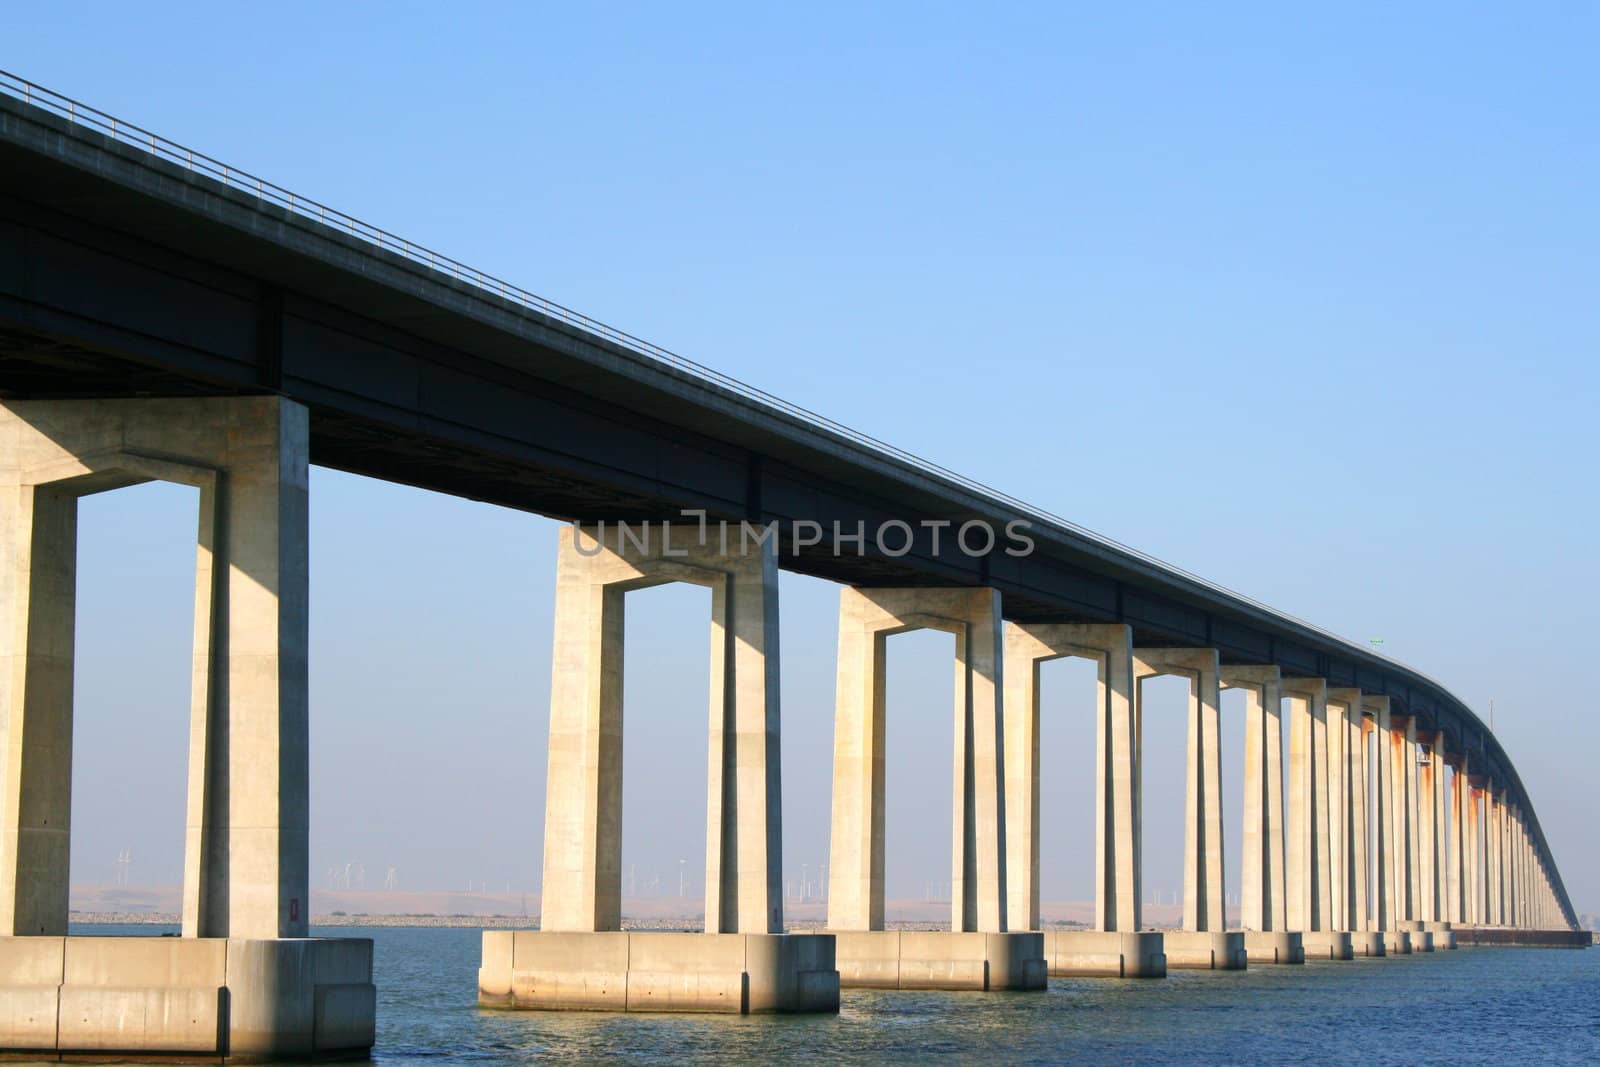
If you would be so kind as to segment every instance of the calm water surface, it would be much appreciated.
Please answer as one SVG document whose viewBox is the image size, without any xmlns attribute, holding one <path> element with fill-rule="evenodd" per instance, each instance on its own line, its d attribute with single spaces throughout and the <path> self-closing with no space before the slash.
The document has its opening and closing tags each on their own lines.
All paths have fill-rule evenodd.
<svg viewBox="0 0 1600 1067">
<path fill-rule="evenodd" d="M 517 1064 L 540 1060 L 579 1062 L 917 1062 L 939 1057 L 953 1062 L 1054 1063 L 1148 1062 L 1374 1064 L 1600 1064 L 1600 950 L 1478 949 L 1367 961 L 1255 968 L 1245 972 L 1175 972 L 1164 981 L 1052 980 L 1049 992 L 1004 994 L 846 992 L 839 1017 L 665 1016 L 483 1011 L 475 1003 L 480 934 L 474 929 L 344 928 L 317 931 L 327 935 L 372 937 L 380 1008 L 375 1062 L 388 1065 L 448 1063 Z"/>
</svg>

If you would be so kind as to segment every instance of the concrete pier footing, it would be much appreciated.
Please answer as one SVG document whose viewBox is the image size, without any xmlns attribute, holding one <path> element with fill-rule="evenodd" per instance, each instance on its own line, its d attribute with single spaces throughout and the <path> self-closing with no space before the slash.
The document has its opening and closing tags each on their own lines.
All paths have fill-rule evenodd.
<svg viewBox="0 0 1600 1067">
<path fill-rule="evenodd" d="M 1385 946 L 1383 934 L 1378 931 L 1355 931 L 1350 934 L 1353 956 L 1358 957 L 1381 957 L 1385 955 Z"/>
<path fill-rule="evenodd" d="M 996 991 L 1001 990 L 1043 990 L 1047 985 L 1044 933 L 1036 932 L 995 933 L 947 931 L 834 931 L 839 984 L 845 988 Z"/>
<path fill-rule="evenodd" d="M 1167 967 L 1163 934 L 1159 932 L 1128 933 L 1117 931 L 1064 930 L 1043 932 L 1044 951 L 1049 975 L 1061 977 L 1084 977 L 1148 978 L 1166 977 Z"/>
<path fill-rule="evenodd" d="M 1350 960 L 1354 958 L 1352 936 L 1348 931 L 1303 931 L 1302 936 L 1306 960 Z"/>
<path fill-rule="evenodd" d="M 1225 932 L 1165 931 L 1163 935 L 1168 967 L 1176 969 L 1231 970 L 1247 969 L 1248 959 L 1244 931 Z"/>
<path fill-rule="evenodd" d="M 1410 934 L 1411 949 L 1413 953 L 1435 951 L 1434 939 L 1431 929 L 1432 924 L 1416 920 L 1402 922 L 1402 928 Z"/>
<path fill-rule="evenodd" d="M 1398 930 L 1380 931 L 1383 942 L 1386 956 L 1408 955 L 1413 953 L 1412 938 L 1410 932 Z"/>
<path fill-rule="evenodd" d="M 362 1058 L 374 1043 L 376 993 L 372 980 L 372 941 L 365 939 L 251 939 L 56 936 L 0 937 L 0 1041 L 7 1052 L 104 1057 L 200 1057 L 238 1062 L 273 1058 Z"/>
<path fill-rule="evenodd" d="M 1245 931 L 1244 938 L 1248 961 L 1252 965 L 1261 964 L 1280 965 L 1303 964 L 1307 957 L 1301 934 L 1297 932 L 1283 931 Z"/>
<path fill-rule="evenodd" d="M 1423 924 L 1425 930 L 1432 935 L 1432 946 L 1434 950 L 1453 950 L 1457 948 L 1457 944 L 1452 923 L 1448 922 L 1430 921 Z"/>
<path fill-rule="evenodd" d="M 834 963 L 834 937 L 824 934 L 718 934 L 621 931 L 585 932 L 492 930 L 483 933 L 478 1002 L 480 1006 L 517 1009 L 734 1013 L 837 1012 L 839 1004 L 839 975 Z"/>
</svg>

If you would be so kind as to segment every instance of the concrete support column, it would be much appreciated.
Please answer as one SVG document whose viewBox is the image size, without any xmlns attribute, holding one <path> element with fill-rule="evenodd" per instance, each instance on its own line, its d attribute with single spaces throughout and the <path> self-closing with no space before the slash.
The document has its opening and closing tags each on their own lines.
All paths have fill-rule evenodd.
<svg viewBox="0 0 1600 1067">
<path fill-rule="evenodd" d="M 1354 853 L 1356 776 L 1354 771 L 1359 723 L 1362 717 L 1363 697 L 1359 688 L 1341 687 L 1327 689 L 1328 759 L 1330 826 L 1331 929 L 1339 931 L 1362 930 L 1362 919 L 1358 911 L 1358 881 L 1365 881 L 1364 867 L 1358 876 Z M 1359 894 L 1359 907 L 1364 912 L 1363 892 Z"/>
<path fill-rule="evenodd" d="M 1410 787 L 1414 781 L 1414 765 L 1406 738 L 1412 727 L 1410 717 L 1390 714 L 1386 734 L 1390 788 L 1385 813 L 1390 839 L 1390 848 L 1393 910 L 1390 915 L 1395 923 L 1409 922 L 1415 919 L 1412 839 L 1414 826 Z"/>
<path fill-rule="evenodd" d="M 697 544 L 693 533 L 663 526 L 638 537 L 602 526 L 562 528 L 559 535 L 541 924 L 545 931 L 592 932 L 620 930 L 621 867 L 624 598 L 627 591 L 679 581 L 706 587 L 712 592 L 705 916 L 707 933 L 782 933 L 777 571 L 774 547 L 769 543 L 735 555 Z"/>
<path fill-rule="evenodd" d="M 1279 931 L 1287 929 L 1283 825 L 1283 754 L 1281 724 L 1281 674 L 1277 666 L 1231 666 L 1221 668 L 1220 686 L 1244 690 L 1247 698 L 1243 787 L 1241 882 L 1241 926 L 1248 931 Z"/>
<path fill-rule="evenodd" d="M 1224 903 L 1224 847 L 1221 811 L 1220 723 L 1220 664 L 1216 649 L 1147 648 L 1134 650 L 1136 735 L 1142 738 L 1142 681 L 1147 678 L 1167 674 L 1186 676 L 1190 682 L 1186 800 L 1184 930 L 1203 932 L 1221 932 L 1226 929 Z"/>
<path fill-rule="evenodd" d="M 1485 925 L 1486 896 L 1482 842 L 1483 822 L 1481 778 L 1477 776 L 1467 776 L 1468 785 L 1467 794 L 1468 799 L 1466 829 L 1466 870 L 1468 886 L 1466 894 L 1468 908 L 1467 921 L 1475 925 Z"/>
<path fill-rule="evenodd" d="M 308 908 L 307 525 L 308 418 L 304 407 L 273 397 L 243 398 L 19 401 L 0 405 L 0 455 L 7 457 L 0 480 L 0 598 L 12 615 L 0 632 L 0 653 L 12 666 L 0 681 L 0 730 L 4 735 L 3 797 L 0 801 L 0 931 L 10 934 L 65 934 L 67 918 L 77 498 L 155 479 L 190 485 L 200 489 L 183 930 L 187 936 L 273 939 L 306 936 Z"/>
<path fill-rule="evenodd" d="M 1400 745 L 1400 755 L 1404 770 L 1404 809 L 1406 892 L 1407 908 L 1404 918 L 1414 922 L 1420 920 L 1422 887 L 1420 855 L 1418 771 L 1419 767 L 1417 736 L 1417 717 L 1408 715 L 1404 720 L 1404 730 Z"/>
<path fill-rule="evenodd" d="M 1487 898 L 1486 921 L 1491 925 L 1499 926 L 1503 922 L 1501 888 L 1501 821 L 1502 811 L 1498 788 L 1492 785 L 1485 791 L 1486 818 L 1485 839 L 1487 882 Z"/>
<path fill-rule="evenodd" d="M 1139 836 L 1131 629 L 1124 625 L 1009 623 L 1005 628 L 1005 728 L 1008 924 L 1016 930 L 1039 929 L 1039 862 L 1041 839 L 1039 800 L 1041 761 L 1039 745 L 1039 666 L 1045 660 L 1073 656 L 1092 660 L 1097 664 L 1095 863 L 1095 929 L 1102 931 L 1137 932 L 1141 926 L 1140 843 Z"/>
<path fill-rule="evenodd" d="M 1508 925 L 1518 929 L 1522 926 L 1521 905 L 1521 893 L 1522 885 L 1518 831 L 1520 824 L 1520 810 L 1513 807 L 1513 816 L 1508 825 L 1507 844 L 1508 866 Z"/>
<path fill-rule="evenodd" d="M 1466 902 L 1467 882 L 1465 860 L 1466 837 L 1464 824 L 1466 817 L 1466 783 L 1467 757 L 1463 754 L 1450 764 L 1450 820 L 1447 898 L 1447 918 L 1454 923 L 1468 922 Z"/>
<path fill-rule="evenodd" d="M 1372 710 L 1374 718 L 1376 772 L 1378 781 L 1377 841 L 1373 843 L 1376 870 L 1375 885 L 1377 895 L 1376 914 L 1378 930 L 1397 931 L 1405 915 L 1403 830 L 1396 826 L 1403 813 L 1403 775 L 1397 776 L 1401 763 L 1395 752 L 1395 731 L 1390 698 L 1386 696 L 1365 697 L 1366 706 Z"/>
<path fill-rule="evenodd" d="M 1374 723 L 1365 713 L 1365 696 L 1351 722 L 1351 735 L 1354 752 L 1352 763 L 1353 802 L 1352 807 L 1352 854 L 1355 900 L 1354 916 L 1357 930 L 1369 931 L 1377 929 L 1373 882 L 1374 855 L 1375 847 L 1370 835 L 1372 772 L 1369 755 Z"/>
<path fill-rule="evenodd" d="M 1328 787 L 1327 782 L 1327 706 L 1325 681 L 1318 678 L 1283 678 L 1283 694 L 1290 702 L 1290 736 L 1287 856 L 1287 914 L 1290 928 L 1302 931 L 1329 931 L 1332 922 Z"/>
<path fill-rule="evenodd" d="M 1525 927 L 1526 921 L 1524 906 L 1526 887 L 1526 875 L 1521 837 L 1521 824 L 1520 819 L 1513 824 L 1512 843 L 1513 896 L 1511 913 L 1513 926 L 1520 929 Z"/>
<path fill-rule="evenodd" d="M 991 589 L 929 588 L 891 589 L 845 588 L 841 593 L 830 870 L 829 928 L 841 931 L 883 930 L 884 868 L 885 641 L 892 634 L 927 628 L 952 633 L 956 639 L 952 930 L 998 933 L 1007 931 L 1007 907 L 1003 685 L 1003 638 L 999 594 Z"/>
<path fill-rule="evenodd" d="M 1426 735 L 1427 756 L 1416 768 L 1418 792 L 1417 804 L 1418 822 L 1420 900 L 1417 918 L 1425 922 L 1442 921 L 1440 879 L 1443 869 L 1439 852 L 1441 837 L 1443 792 L 1438 780 L 1443 771 L 1439 751 L 1440 733 L 1432 732 Z"/>
</svg>

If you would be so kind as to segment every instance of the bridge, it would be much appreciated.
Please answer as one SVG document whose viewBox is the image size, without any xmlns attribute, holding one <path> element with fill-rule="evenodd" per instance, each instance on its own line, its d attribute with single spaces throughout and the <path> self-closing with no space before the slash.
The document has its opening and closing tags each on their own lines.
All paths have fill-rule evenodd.
<svg viewBox="0 0 1600 1067">
<path fill-rule="evenodd" d="M 1463 702 L 1428 675 L 326 206 L 10 74 L 0 74 L 0 536 L 9 674 L 0 689 L 5 764 L 0 776 L 0 969 L 11 1014 L 0 1013 L 0 1049 L 329 1056 L 372 1046 L 375 998 L 369 941 L 308 936 L 307 469 L 312 463 L 567 520 L 559 550 L 541 929 L 485 932 L 478 998 L 488 1007 L 831 1012 L 843 987 L 1028 989 L 1064 973 L 1161 977 L 1170 967 L 1237 968 L 1507 943 L 1578 944 L 1575 916 L 1528 790 L 1494 736 Z M 168 940 L 68 935 L 75 513 L 78 497 L 148 480 L 177 480 L 201 491 L 182 937 Z M 620 912 L 621 603 L 629 589 L 676 580 L 710 587 L 714 600 L 705 934 L 624 932 Z M 888 931 L 883 917 L 883 638 L 918 627 L 955 633 L 958 671 L 951 930 L 934 933 Z M 819 576 L 841 584 L 828 931 L 786 934 L 781 906 L 777 571 Z M 1095 930 L 1043 931 L 1038 916 L 1039 821 L 1038 662 L 1071 655 L 1097 663 Z M 1153 932 L 1140 915 L 1142 688 L 1160 674 L 1190 681 L 1183 929 Z M 1218 732 L 1222 688 L 1247 694 L 1243 825 L 1223 826 Z M 1223 848 L 1242 849 L 1241 929 L 1226 925 Z"/>
</svg>

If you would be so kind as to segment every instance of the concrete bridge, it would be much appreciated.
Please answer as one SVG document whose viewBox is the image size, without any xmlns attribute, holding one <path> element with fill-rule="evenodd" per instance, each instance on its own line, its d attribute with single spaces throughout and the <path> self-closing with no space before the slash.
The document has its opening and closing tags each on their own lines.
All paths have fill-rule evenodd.
<svg viewBox="0 0 1600 1067">
<path fill-rule="evenodd" d="M 9 75 L 0 75 L 0 598 L 4 608 L 0 791 L 0 1050 L 339 1055 L 371 1046 L 375 1008 L 368 941 L 308 938 L 307 468 L 311 462 L 566 519 L 559 555 L 541 930 L 484 933 L 479 1002 L 503 1007 L 743 1011 L 836 1011 L 840 987 L 1041 989 L 1048 974 L 1164 975 L 1169 967 L 1228 968 L 1445 949 L 1477 941 L 1558 943 L 1575 936 L 1574 914 L 1527 790 L 1495 738 L 1460 700 L 1424 674 L 265 181 Z M 195 654 L 182 938 L 89 938 L 67 934 L 76 499 L 153 478 L 199 486 Z M 628 590 L 680 580 L 713 590 L 705 934 L 626 933 L 620 926 L 621 617 Z M 951 930 L 924 934 L 884 929 L 884 638 L 921 627 L 957 636 Z M 780 822 L 777 574 L 781 567 L 841 582 L 828 933 L 784 933 Z M 1039 778 L 1054 773 L 1038 745 L 1039 662 L 1072 655 L 1098 664 L 1095 931 L 1039 930 Z M 1142 685 L 1160 674 L 1189 679 L 1184 928 L 1148 931 L 1140 913 Z M 1244 690 L 1248 708 L 1242 825 L 1222 823 L 1219 712 L 1222 688 Z M 1225 925 L 1223 850 L 1243 849 L 1242 930 Z"/>
</svg>

